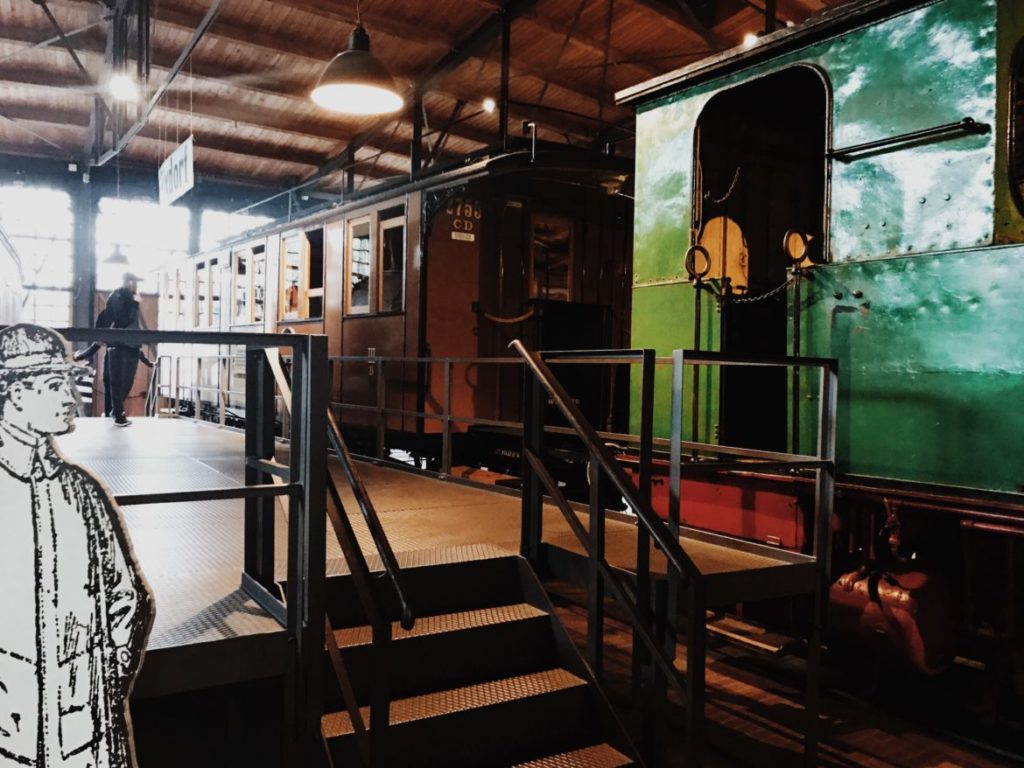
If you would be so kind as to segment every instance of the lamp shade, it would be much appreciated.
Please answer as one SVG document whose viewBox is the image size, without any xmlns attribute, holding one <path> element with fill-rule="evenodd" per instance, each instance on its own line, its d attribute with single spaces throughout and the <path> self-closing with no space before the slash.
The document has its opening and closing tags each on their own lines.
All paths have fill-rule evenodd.
<svg viewBox="0 0 1024 768">
<path fill-rule="evenodd" d="M 328 64 L 317 85 L 311 93 L 312 100 L 320 106 L 335 112 L 362 115 L 375 115 L 395 112 L 403 106 L 403 100 L 398 92 L 393 79 L 386 69 L 370 52 L 369 36 L 361 25 L 357 25 L 351 33 L 347 49 L 338 55 Z"/>
</svg>

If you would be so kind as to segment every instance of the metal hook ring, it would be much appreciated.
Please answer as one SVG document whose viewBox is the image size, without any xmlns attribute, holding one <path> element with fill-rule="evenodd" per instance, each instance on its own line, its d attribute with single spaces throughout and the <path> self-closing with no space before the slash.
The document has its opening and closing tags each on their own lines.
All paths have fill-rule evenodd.
<svg viewBox="0 0 1024 768">
<path fill-rule="evenodd" d="M 684 266 L 688 274 L 691 279 L 698 280 L 707 275 L 710 271 L 712 266 L 710 254 L 704 246 L 697 244 L 689 246 L 684 259 Z M 696 253 L 701 253 L 704 259 L 704 269 L 698 272 L 696 268 Z"/>
<path fill-rule="evenodd" d="M 782 246 L 784 251 L 794 264 L 798 264 L 803 261 L 807 255 L 809 247 L 809 240 L 806 234 L 798 230 L 790 229 L 784 234 Z M 794 256 L 789 249 L 789 241 L 792 236 L 798 237 L 802 243 L 802 247 L 798 255 Z"/>
</svg>

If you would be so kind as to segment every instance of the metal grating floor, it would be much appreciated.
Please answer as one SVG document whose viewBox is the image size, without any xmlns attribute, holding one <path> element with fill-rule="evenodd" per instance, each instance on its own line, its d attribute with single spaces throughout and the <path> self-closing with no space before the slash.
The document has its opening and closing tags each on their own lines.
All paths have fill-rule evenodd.
<svg viewBox="0 0 1024 768">
<path fill-rule="evenodd" d="M 239 589 L 243 555 L 243 501 L 223 501 L 126 507 L 124 513 L 137 556 L 156 597 L 157 618 L 149 643 L 150 652 L 255 636 L 280 634 L 280 627 Z M 507 556 L 519 550 L 520 503 L 517 497 L 362 462 L 359 469 L 402 566 L 411 567 Z M 241 485 L 244 481 L 244 437 L 241 433 L 181 419 L 137 419 L 131 428 L 117 429 L 105 418 L 78 419 L 76 431 L 57 440 L 68 459 L 93 471 L 114 493 L 138 493 L 187 488 L 192 489 Z M 779 565 L 772 559 L 687 540 L 684 545 L 704 572 L 726 574 Z M 627 522 L 608 520 L 607 551 L 611 564 L 627 569 L 635 567 L 635 527 Z M 558 510 L 546 506 L 544 516 L 545 541 L 577 553 L 582 551 Z M 381 568 L 365 524 L 346 485 L 341 488 L 347 513 L 372 569 Z M 279 579 L 286 575 L 287 510 L 279 502 L 276 519 L 276 568 Z M 343 574 L 348 570 L 332 531 L 328 531 L 328 573 Z M 656 552 L 652 553 L 652 568 L 664 568 L 664 559 Z M 340 477 L 340 468 L 332 461 L 332 473 Z"/>
<path fill-rule="evenodd" d="M 395 725 L 519 700 L 587 685 L 584 681 L 564 669 L 553 669 L 524 675 L 426 694 L 419 696 L 393 701 L 390 708 L 391 724 Z M 354 733 L 348 712 L 337 712 L 322 716 L 322 732 L 327 739 Z M 371 726 L 369 708 L 364 706 L 361 710 L 364 721 Z"/>
<path fill-rule="evenodd" d="M 620 768 L 633 765 L 633 761 L 606 743 L 592 746 L 543 758 L 520 764 L 513 768 Z"/>
<path fill-rule="evenodd" d="M 407 638 L 442 634 L 457 631 L 520 621 L 547 616 L 546 612 L 528 604 L 523 603 L 440 615 L 418 617 L 412 630 L 401 629 L 399 622 L 393 622 L 393 639 L 397 641 Z M 372 629 L 369 625 L 335 630 L 335 637 L 339 646 L 344 648 L 370 644 L 372 640 Z"/>
</svg>

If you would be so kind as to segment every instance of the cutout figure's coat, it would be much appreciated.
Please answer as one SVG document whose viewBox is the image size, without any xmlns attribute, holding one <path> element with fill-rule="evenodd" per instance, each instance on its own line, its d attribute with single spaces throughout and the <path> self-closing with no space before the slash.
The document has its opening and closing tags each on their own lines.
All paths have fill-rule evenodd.
<svg viewBox="0 0 1024 768">
<path fill-rule="evenodd" d="M 53 446 L 53 436 L 72 430 L 78 400 L 63 338 L 46 329 L 21 325 L 0 332 L 0 616 L 0 768 L 27 766 L 38 768 L 128 768 L 134 764 L 127 698 L 141 661 L 152 617 L 152 599 L 134 561 L 121 516 L 102 485 L 82 468 L 67 463 Z"/>
</svg>

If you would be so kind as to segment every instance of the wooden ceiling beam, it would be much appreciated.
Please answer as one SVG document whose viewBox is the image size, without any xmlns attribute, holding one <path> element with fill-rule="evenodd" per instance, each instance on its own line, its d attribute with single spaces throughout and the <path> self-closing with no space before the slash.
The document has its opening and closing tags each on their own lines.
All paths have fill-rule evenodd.
<svg viewBox="0 0 1024 768">
<path fill-rule="evenodd" d="M 224 143 L 219 145 L 202 141 L 203 131 L 199 131 L 200 141 L 197 146 L 198 150 L 238 154 L 268 160 L 318 167 L 326 157 L 326 153 L 280 147 L 266 142 L 211 132 L 209 139 Z M 3 114 L 14 119 L 46 124 L 65 125 L 80 129 L 88 128 L 90 120 L 89 111 L 80 109 L 66 109 L 20 105 L 5 105 Z M 170 149 L 174 146 L 173 133 L 164 131 L 158 124 L 152 122 L 139 132 L 139 136 L 168 144 Z"/>
<path fill-rule="evenodd" d="M 634 4 L 642 6 L 700 36 L 712 51 L 718 51 L 730 47 L 729 43 L 711 29 L 704 25 L 686 0 L 631 0 Z"/>
<path fill-rule="evenodd" d="M 243 122 L 256 128 L 310 136 L 335 142 L 347 141 L 353 134 L 340 125 L 336 127 L 324 122 L 288 118 L 277 119 L 275 112 L 265 110 L 255 111 L 244 106 L 224 107 L 225 101 L 192 93 L 191 99 L 196 114 L 232 122 Z M 19 67 L 0 72 L 0 76 L 12 82 L 55 88 L 68 88 L 68 76 L 62 72 L 56 73 L 40 68 Z M 191 67 L 191 75 L 198 79 L 232 85 L 236 79 L 261 74 L 228 70 L 197 60 Z M 287 99 L 300 106 L 308 106 L 304 97 L 297 94 L 295 88 L 286 84 L 268 83 L 260 88 L 246 84 L 234 86 L 245 91 Z M 461 123 L 453 131 L 453 138 L 469 141 L 482 146 L 492 144 L 496 138 L 492 133 Z M 155 72 L 164 70 L 172 64 L 172 53 L 160 47 L 153 47 L 153 67 Z M 80 50 L 88 61 L 103 54 L 103 41 L 93 37 Z M 0 41 L 23 42 L 31 36 L 21 35 L 18 30 L 2 29 L 0 33 Z M 442 125 L 448 117 L 441 112 L 430 109 L 427 116 L 431 125 Z M 170 109 L 166 99 L 161 109 Z M 8 40 L 9 33 L 16 39 Z"/>
<path fill-rule="evenodd" d="M 644 73 L 648 78 L 661 74 L 663 70 L 632 60 L 637 58 L 635 53 L 630 53 L 613 46 L 605 46 L 604 42 L 577 30 L 569 39 L 569 44 L 601 56 L 608 50 L 610 62 L 615 63 L 624 62 Z M 521 15 L 520 22 L 525 23 L 554 36 L 564 37 L 566 30 L 555 21 L 542 13 L 539 9 L 533 8 Z M 500 8 L 500 0 L 478 0 L 481 4 L 493 9 Z"/>
<path fill-rule="evenodd" d="M 323 65 L 344 48 L 344 41 L 328 46 L 302 41 L 286 40 L 277 35 L 270 35 L 220 19 L 214 23 L 208 33 L 209 38 L 223 40 L 265 50 L 272 53 L 293 56 Z M 412 89 L 413 94 L 436 89 L 441 79 L 467 60 L 488 60 L 487 46 L 495 39 L 493 35 L 483 43 L 476 42 L 484 38 L 470 36 L 476 44 L 471 47 L 460 45 L 453 46 L 426 74 L 416 77 Z M 598 101 L 603 95 L 588 89 L 581 89 L 578 83 L 556 76 L 542 66 L 533 66 L 514 61 L 511 69 L 513 78 L 526 75 L 540 79 L 550 79 L 553 84 L 584 99 Z M 195 15 L 169 8 L 164 3 L 156 9 L 155 16 L 158 22 L 184 29 L 192 29 L 196 21 Z M 519 6 L 535 4 L 539 0 L 514 0 L 509 4 L 513 13 Z"/>
<path fill-rule="evenodd" d="M 422 25 L 406 21 L 393 14 L 376 12 L 371 4 L 368 9 L 360 9 L 363 22 L 369 34 L 380 33 L 424 46 L 450 50 L 457 42 L 456 36 L 431 28 L 428 35 Z M 320 0 L 267 0 L 270 4 L 299 11 L 343 24 L 355 26 L 357 17 L 355 0 L 336 0 L 330 4 Z M 344 49 L 348 37 L 337 40 L 338 52 Z"/>
</svg>

